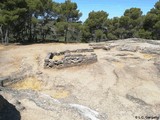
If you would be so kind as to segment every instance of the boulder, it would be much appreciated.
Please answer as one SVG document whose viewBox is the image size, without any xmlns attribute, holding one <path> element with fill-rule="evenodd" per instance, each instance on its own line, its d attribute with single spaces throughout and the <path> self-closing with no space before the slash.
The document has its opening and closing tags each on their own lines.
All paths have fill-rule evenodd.
<svg viewBox="0 0 160 120">
<path fill-rule="evenodd" d="M 48 53 L 45 59 L 45 62 L 48 62 L 50 58 L 51 59 L 52 59 L 54 55 L 54 54 L 50 52 L 51 53 Z"/>
<path fill-rule="evenodd" d="M 107 51 L 111 49 L 110 46 L 104 46 L 103 49 Z"/>
<path fill-rule="evenodd" d="M 141 49 L 140 52 L 143 53 L 152 54 L 156 54 L 160 55 L 160 46 L 158 47 L 146 47 Z"/>
<path fill-rule="evenodd" d="M 126 51 L 135 52 L 138 50 L 138 46 L 133 46 L 127 45 L 123 45 L 119 47 L 118 46 L 118 50 L 122 51 Z"/>
<path fill-rule="evenodd" d="M 5 82 L 9 81 L 10 79 L 10 77 L 0 77 L 0 86 L 4 87 Z"/>
</svg>

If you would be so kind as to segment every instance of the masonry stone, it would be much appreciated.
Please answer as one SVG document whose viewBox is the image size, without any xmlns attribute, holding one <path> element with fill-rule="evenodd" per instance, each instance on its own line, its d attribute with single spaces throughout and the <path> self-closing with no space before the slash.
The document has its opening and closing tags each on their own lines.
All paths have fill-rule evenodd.
<svg viewBox="0 0 160 120">
<path fill-rule="evenodd" d="M 95 54 L 93 49 L 78 49 L 76 50 L 71 50 L 71 51 L 69 50 L 58 52 L 51 53 L 51 52 L 47 54 L 47 55 L 44 61 L 45 62 L 44 65 L 45 68 L 64 68 L 68 67 L 77 66 L 85 64 L 89 64 L 93 63 L 97 61 L 97 55 Z M 54 57 L 60 57 L 60 59 L 56 60 L 55 61 Z M 91 54 L 86 54 L 86 53 L 90 53 Z"/>
</svg>

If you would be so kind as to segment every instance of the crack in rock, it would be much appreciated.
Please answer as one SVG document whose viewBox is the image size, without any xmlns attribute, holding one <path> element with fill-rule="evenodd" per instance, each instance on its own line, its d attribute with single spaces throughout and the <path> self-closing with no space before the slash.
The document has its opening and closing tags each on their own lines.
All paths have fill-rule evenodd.
<svg viewBox="0 0 160 120">
<path fill-rule="evenodd" d="M 30 90 L 23 90 L 17 91 L 19 90 L 14 90 L 6 88 L 1 87 L 1 91 L 2 90 L 5 92 L 12 93 L 13 96 L 17 98 L 26 98 L 32 101 L 38 106 L 46 110 L 54 111 L 58 111 L 59 112 L 63 109 L 72 109 L 76 112 L 77 112 L 86 119 L 89 120 L 87 119 L 94 120 L 106 120 L 106 115 L 105 117 L 100 114 L 96 111 L 93 110 L 88 107 L 81 105 L 77 104 L 65 103 L 61 102 L 58 100 L 53 98 L 46 94 L 44 94 Z"/>
<path fill-rule="evenodd" d="M 93 110 L 88 107 L 82 105 L 74 104 L 69 104 L 71 107 L 72 108 L 76 109 L 79 113 L 87 118 L 88 118 L 92 120 L 100 120 L 99 117 L 100 116 L 98 112 Z"/>
<path fill-rule="evenodd" d="M 127 99 L 138 104 L 147 106 L 148 104 L 144 101 L 138 98 L 136 98 L 128 94 L 126 96 Z"/>
</svg>

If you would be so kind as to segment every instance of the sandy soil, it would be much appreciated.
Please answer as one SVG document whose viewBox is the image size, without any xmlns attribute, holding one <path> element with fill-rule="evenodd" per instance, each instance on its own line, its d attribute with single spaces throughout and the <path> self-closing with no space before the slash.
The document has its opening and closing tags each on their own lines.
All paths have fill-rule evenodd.
<svg viewBox="0 0 160 120">
<path fill-rule="evenodd" d="M 142 53 L 139 51 L 132 52 L 128 50 L 124 51 L 120 51 L 119 48 L 125 45 L 132 47 L 137 47 L 146 48 L 144 47 L 160 48 L 160 45 L 155 45 L 148 43 L 140 42 L 129 39 L 103 43 L 107 46 L 112 46 L 110 50 L 96 49 L 94 51 L 98 57 L 98 61 L 93 64 L 60 69 L 44 69 L 43 65 L 44 63 L 44 59 L 48 52 L 59 52 L 65 50 L 72 50 L 80 48 L 90 48 L 89 44 L 63 44 L 57 43 L 28 45 L 24 46 L 20 45 L 18 46 L 14 45 L 5 47 L 6 46 L 0 46 L 0 77 L 9 76 L 23 72 L 23 75 L 30 76 L 19 82 L 9 87 L 16 91 L 24 93 L 28 93 L 28 95 L 17 96 L 15 92 L 0 91 L 0 94 L 11 103 L 17 106 L 17 104 L 13 102 L 13 99 L 18 100 L 25 109 L 20 111 L 21 117 L 22 120 L 68 120 L 89 120 L 87 119 L 96 120 L 135 120 L 137 115 L 138 117 L 144 116 L 159 117 L 160 105 L 160 72 L 154 64 L 155 60 L 160 58 L 159 54 Z M 29 95 L 36 92 L 38 97 L 34 99 L 33 95 Z M 39 102 L 42 100 L 47 100 L 42 106 Z M 27 88 L 29 92 L 24 92 Z"/>
</svg>

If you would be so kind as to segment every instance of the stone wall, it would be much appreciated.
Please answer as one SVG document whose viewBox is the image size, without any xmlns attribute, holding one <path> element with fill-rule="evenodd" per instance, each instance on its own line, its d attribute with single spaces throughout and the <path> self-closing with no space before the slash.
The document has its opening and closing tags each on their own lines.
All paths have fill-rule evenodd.
<svg viewBox="0 0 160 120">
<path fill-rule="evenodd" d="M 92 52 L 95 50 L 91 49 L 76 49 L 78 50 L 73 50 L 71 51 L 67 50 L 65 51 L 52 53 L 48 53 L 48 54 L 45 59 L 44 68 L 63 68 L 75 66 L 79 66 L 80 65 L 93 63 L 97 61 L 97 55 L 94 53 Z M 89 53 L 91 54 L 88 54 Z"/>
</svg>

